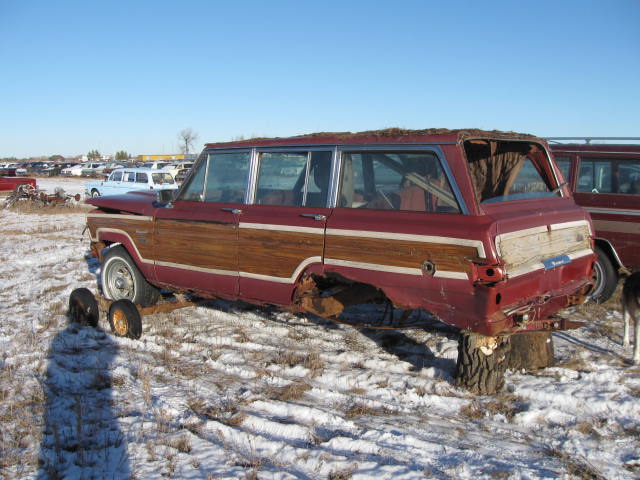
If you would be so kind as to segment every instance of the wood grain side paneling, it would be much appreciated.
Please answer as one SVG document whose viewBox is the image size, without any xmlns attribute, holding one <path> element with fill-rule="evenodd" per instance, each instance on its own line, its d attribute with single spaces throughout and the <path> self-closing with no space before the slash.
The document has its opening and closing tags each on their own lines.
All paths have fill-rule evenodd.
<svg viewBox="0 0 640 480">
<path fill-rule="evenodd" d="M 193 221 L 184 221 L 156 219 L 155 246 L 155 261 L 203 268 L 233 271 L 237 271 L 237 230 L 233 224 Z"/>
<path fill-rule="evenodd" d="M 119 218 L 115 215 L 103 218 L 99 215 L 94 216 L 88 216 L 87 221 L 91 238 L 101 240 L 108 239 L 110 234 L 122 232 L 129 237 L 137 250 L 139 255 L 146 260 L 153 260 L 153 222 L 146 220 L 137 220 L 134 216 L 130 216 Z"/>
<path fill-rule="evenodd" d="M 239 249 L 239 268 L 241 272 L 284 278 L 289 278 L 303 261 L 311 257 L 321 257 L 323 250 L 323 235 L 296 232 L 288 232 L 242 228 L 240 232 Z"/>
<path fill-rule="evenodd" d="M 340 260 L 390 266 L 420 269 L 425 259 L 433 262 L 438 270 L 445 271 L 470 273 L 471 269 L 469 261 L 478 257 L 476 247 L 454 245 L 439 243 L 429 243 L 360 237 L 327 235 L 325 257 Z"/>
</svg>

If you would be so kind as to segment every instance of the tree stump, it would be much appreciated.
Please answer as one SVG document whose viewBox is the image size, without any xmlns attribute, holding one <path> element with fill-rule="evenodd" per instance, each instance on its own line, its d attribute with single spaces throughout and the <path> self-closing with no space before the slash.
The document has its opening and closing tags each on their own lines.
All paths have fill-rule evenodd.
<svg viewBox="0 0 640 480">
<path fill-rule="evenodd" d="M 456 385 L 467 389 L 473 393 L 487 395 L 499 392 L 504 387 L 504 374 L 506 370 L 511 346 L 509 337 L 497 337 L 493 339 L 473 332 L 462 332 L 459 341 L 455 380 Z M 487 348 L 487 340 L 496 342 L 497 346 L 493 348 Z"/>
<path fill-rule="evenodd" d="M 533 371 L 552 366 L 554 363 L 554 347 L 551 332 L 523 332 L 515 334 L 511 338 L 511 352 L 508 358 L 507 368 L 513 370 Z"/>
</svg>

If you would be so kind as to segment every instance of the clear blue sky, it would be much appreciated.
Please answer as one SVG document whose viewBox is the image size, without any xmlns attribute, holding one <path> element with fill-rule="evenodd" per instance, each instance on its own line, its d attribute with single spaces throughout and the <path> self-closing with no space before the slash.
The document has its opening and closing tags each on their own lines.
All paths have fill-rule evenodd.
<svg viewBox="0 0 640 480">
<path fill-rule="evenodd" d="M 440 127 L 514 130 L 545 136 L 640 136 L 640 0 L 522 1 L 306 1 L 56 1 L 0 0 L 0 156 L 73 155 L 97 149 L 104 154 L 125 150 L 133 154 L 178 152 L 178 131 L 189 127 L 199 134 L 197 151 L 204 142 L 229 140 L 239 136 L 287 136 L 318 131 L 356 131 L 389 127 L 417 128 Z"/>
</svg>

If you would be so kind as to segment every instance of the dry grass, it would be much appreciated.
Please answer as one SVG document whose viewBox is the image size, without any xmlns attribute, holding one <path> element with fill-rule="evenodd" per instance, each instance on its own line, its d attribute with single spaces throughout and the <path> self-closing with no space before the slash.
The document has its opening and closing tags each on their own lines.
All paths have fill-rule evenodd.
<svg viewBox="0 0 640 480">
<path fill-rule="evenodd" d="M 282 365 L 290 367 L 301 366 L 311 371 L 314 376 L 320 373 L 325 366 L 325 363 L 318 353 L 314 351 L 307 353 L 302 353 L 289 350 L 283 350 L 273 359 L 272 363 L 278 365 Z"/>
<path fill-rule="evenodd" d="M 217 421 L 231 427 L 237 427 L 241 425 L 247 417 L 246 412 L 240 411 L 236 403 L 226 402 L 222 405 L 211 405 L 205 399 L 195 397 L 188 400 L 188 406 L 193 412 L 205 420 L 210 420 Z"/>
<path fill-rule="evenodd" d="M 347 409 L 345 413 L 345 417 L 350 419 L 361 416 L 379 416 L 388 415 L 393 413 L 392 411 L 384 407 L 371 407 L 360 402 L 356 402 Z"/>
<path fill-rule="evenodd" d="M 48 215 L 56 215 L 74 213 L 85 213 L 92 208 L 81 203 L 76 203 L 71 201 L 64 204 L 52 204 L 42 205 L 41 203 L 30 201 L 22 200 L 17 202 L 12 206 L 7 208 L 12 211 L 25 214 Z"/>
<path fill-rule="evenodd" d="M 606 477 L 593 466 L 586 458 L 569 454 L 566 452 L 555 449 L 549 449 L 546 453 L 550 456 L 555 457 L 561 460 L 565 466 L 566 472 L 572 478 L 583 480 L 606 480 Z"/>
<path fill-rule="evenodd" d="M 269 387 L 265 393 L 269 398 L 281 401 L 298 401 L 304 394 L 307 391 L 311 388 L 309 384 L 303 381 L 294 381 L 288 385 L 281 387 Z"/>
</svg>

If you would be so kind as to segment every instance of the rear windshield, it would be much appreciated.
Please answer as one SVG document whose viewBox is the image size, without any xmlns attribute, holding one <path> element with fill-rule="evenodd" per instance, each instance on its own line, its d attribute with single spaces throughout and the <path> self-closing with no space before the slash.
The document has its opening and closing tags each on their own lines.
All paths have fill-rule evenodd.
<svg viewBox="0 0 640 480">
<path fill-rule="evenodd" d="M 469 172 L 475 191 L 478 203 L 488 203 L 549 197 L 558 195 L 557 186 L 551 171 L 550 163 L 545 151 L 539 144 L 523 142 L 488 140 L 468 140 L 465 144 Z"/>
</svg>

